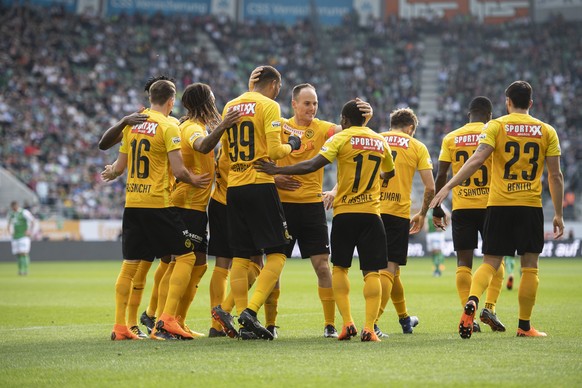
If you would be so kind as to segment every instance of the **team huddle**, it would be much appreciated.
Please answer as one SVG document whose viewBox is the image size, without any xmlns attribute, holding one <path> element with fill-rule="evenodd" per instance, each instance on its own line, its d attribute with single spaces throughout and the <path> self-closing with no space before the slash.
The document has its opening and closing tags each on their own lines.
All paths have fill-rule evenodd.
<svg viewBox="0 0 582 388">
<path fill-rule="evenodd" d="M 249 91 L 228 102 L 220 116 L 210 86 L 200 83 L 187 86 L 181 98 L 187 115 L 179 120 L 171 116 L 177 90 L 171 79 L 161 76 L 146 83 L 151 107 L 125 117 L 105 132 L 98 146 L 105 150 L 121 142 L 118 158 L 101 173 L 104 181 L 114 180 L 127 169 L 126 199 L 122 230 L 123 263 L 116 283 L 116 308 L 112 339 L 191 339 L 204 336 L 186 326 L 187 313 L 207 268 L 207 254 L 217 257 L 210 282 L 211 327 L 207 336 L 271 340 L 276 338 L 280 275 L 297 242 L 302 258 L 310 259 L 318 280 L 318 293 L 323 309 L 323 337 L 347 340 L 359 334 L 362 341 L 379 341 L 385 337 L 377 323 L 391 298 L 404 334 L 411 334 L 420 321 L 407 313 L 400 267 L 406 265 L 409 235 L 422 230 L 429 208 L 434 208 L 431 224 L 444 229 L 448 220 L 440 205 L 453 188 L 453 238 L 458 257 L 457 286 L 464 309 L 458 333 L 465 339 L 480 328 L 474 319 L 481 294 L 488 289 L 481 320 L 497 331 L 506 331 L 494 312 L 503 279 L 502 256 L 522 256 L 522 279 L 519 289 L 519 336 L 542 336 L 529 324 L 538 284 L 537 259 L 543 247 L 543 217 L 541 205 L 541 176 L 545 162 L 548 166 L 550 189 L 555 209 L 554 226 L 556 239 L 563 233 L 562 206 L 563 183 L 559 162 L 560 148 L 554 128 L 529 116 L 531 85 L 518 80 L 506 90 L 508 115 L 491 121 L 491 102 L 480 96 L 470 104 L 470 124 L 456 131 L 443 140 L 435 191 L 431 159 L 426 146 L 413 137 L 419 121 L 411 109 L 397 109 L 390 115 L 390 130 L 379 134 L 366 126 L 373 114 L 372 106 L 358 98 L 344 104 L 339 125 L 316 118 L 318 100 L 315 88 L 309 84 L 295 85 L 292 94 L 293 118 L 284 119 L 275 100 L 281 88 L 281 74 L 270 65 L 255 68 L 249 79 Z M 364 282 L 365 319 L 360 333 L 351 312 L 348 274 L 356 247 Z M 147 273 L 156 257 L 160 259 L 149 304 L 139 319 L 147 328 L 148 336 L 136 324 Z M 410 216 L 413 175 L 418 171 L 424 186 L 423 202 L 418 213 Z M 337 160 L 337 183 L 332 191 L 323 193 L 323 167 Z M 484 264 L 471 276 L 473 250 L 477 248 L 478 232 L 483 237 Z M 331 235 L 328 231 L 325 210 L 334 207 Z M 342 320 L 341 330 L 336 330 L 336 305 Z M 262 306 L 265 312 L 264 326 L 256 316 Z M 467 189 L 480 188 L 467 197 L 457 186 Z M 446 183 L 449 165 L 455 175 Z M 238 326 L 232 311 L 238 312 Z"/>
</svg>

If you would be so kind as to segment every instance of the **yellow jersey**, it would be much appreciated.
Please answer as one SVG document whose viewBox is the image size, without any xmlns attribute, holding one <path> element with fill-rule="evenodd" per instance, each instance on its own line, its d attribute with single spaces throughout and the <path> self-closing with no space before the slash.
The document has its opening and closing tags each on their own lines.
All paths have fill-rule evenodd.
<svg viewBox="0 0 582 388">
<path fill-rule="evenodd" d="M 228 174 L 230 163 L 229 159 L 227 155 L 224 151 L 227 145 L 224 145 L 219 148 L 217 156 L 215 162 L 215 177 L 214 186 L 211 197 L 218 202 L 224 205 L 227 203 L 226 198 L 227 184 L 228 178 Z M 223 137 L 222 139 L 223 143 L 227 140 Z"/>
<path fill-rule="evenodd" d="M 544 168 L 545 158 L 549 156 L 560 156 L 561 152 L 558 137 L 553 127 L 527 114 L 513 113 L 490 121 L 484 127 L 480 144 L 488 144 L 494 148 L 492 155 L 492 174 L 488 206 L 519 206 L 542 207 L 541 193 L 542 191 L 541 178 Z"/>
<path fill-rule="evenodd" d="M 379 198 L 381 182 L 379 175 L 381 171 L 389 172 L 394 169 L 390 148 L 383 137 L 367 127 L 355 126 L 343 130 L 332 137 L 326 142 L 319 153 L 321 155 L 331 162 L 338 159 L 337 174 L 337 194 L 334 200 L 334 215 L 346 213 L 363 213 L 380 214 Z"/>
<path fill-rule="evenodd" d="M 300 149 L 294 151 L 285 157 L 277 161 L 277 166 L 284 166 L 293 165 L 312 158 L 317 155 L 319 151 L 327 139 L 334 135 L 335 124 L 317 119 L 314 119 L 309 126 L 298 126 L 294 117 L 290 119 L 281 119 L 282 127 L 281 138 L 283 143 L 288 143 L 289 136 L 294 135 L 300 137 L 302 143 Z M 293 177 L 301 183 L 301 187 L 295 191 L 283 190 L 278 190 L 281 202 L 294 203 L 316 203 L 322 201 L 322 189 L 323 185 L 324 169 L 321 169 L 305 175 L 297 175 Z"/>
<path fill-rule="evenodd" d="M 198 121 L 188 120 L 180 124 L 181 150 L 184 166 L 195 175 L 207 173 L 211 176 L 214 176 L 214 151 L 210 151 L 207 155 L 197 151 L 193 147 L 195 141 L 200 138 L 208 135 L 204 125 Z M 175 206 L 183 208 L 201 211 L 206 211 L 211 191 L 211 184 L 204 188 L 198 188 L 184 182 L 179 182 L 172 194 L 172 201 Z"/>
<path fill-rule="evenodd" d="M 147 109 L 143 113 L 149 115 L 148 119 L 143 123 L 131 126 L 126 126 L 123 130 L 123 137 L 119 153 L 127 154 L 128 162 L 127 166 L 126 201 L 125 207 L 132 208 L 164 208 L 172 206 L 170 195 L 170 166 L 168 156 L 169 151 L 180 150 L 180 140 L 179 129 L 175 122 L 159 112 Z"/>
<path fill-rule="evenodd" d="M 433 165 L 427 147 L 421 142 L 404 132 L 391 130 L 380 134 L 386 141 L 390 147 L 393 160 L 397 174 L 391 179 L 386 187 L 382 186 L 380 190 L 380 213 L 410 219 L 411 198 L 413 179 L 414 175 L 417 170 L 433 170 Z"/>
<path fill-rule="evenodd" d="M 268 151 L 266 134 L 270 132 L 281 133 L 280 108 L 278 103 L 257 92 L 247 92 L 226 104 L 223 113 L 223 118 L 231 108 L 242 112 L 242 119 L 226 131 L 224 135 L 228 140 L 224 151 L 230 159 L 230 166 L 228 176 L 228 187 L 253 184 L 274 183 L 273 177 L 265 173 L 259 172 L 254 169 L 253 164 L 257 159 L 268 159 Z"/>
<path fill-rule="evenodd" d="M 439 161 L 447 162 L 451 164 L 452 174 L 456 175 L 463 165 L 475 151 L 478 146 L 484 123 L 480 122 L 472 122 L 447 134 L 443 139 L 439 157 Z M 491 171 L 491 158 L 488 158 L 482 166 L 469 178 L 464 181 L 458 186 L 452 189 L 452 210 L 463 209 L 485 209 L 487 205 L 490 187 Z"/>
</svg>

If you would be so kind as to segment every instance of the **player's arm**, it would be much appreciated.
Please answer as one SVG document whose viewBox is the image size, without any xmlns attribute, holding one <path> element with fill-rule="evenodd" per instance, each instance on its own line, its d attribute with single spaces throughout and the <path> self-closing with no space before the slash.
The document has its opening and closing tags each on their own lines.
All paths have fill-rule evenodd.
<svg viewBox="0 0 582 388">
<path fill-rule="evenodd" d="M 560 156 L 547 156 L 546 161 L 548 172 L 548 180 L 550 192 L 555 212 L 553 220 L 554 234 L 555 239 L 561 238 L 564 232 L 563 207 L 563 202 L 564 186 L 563 175 L 560 168 Z"/>
<path fill-rule="evenodd" d="M 383 160 L 382 160 L 380 177 L 383 181 L 382 186 L 385 187 L 388 185 L 389 180 L 395 176 L 395 167 L 394 162 L 390 148 L 388 144 L 384 140 L 384 150 L 385 156 Z"/>
<path fill-rule="evenodd" d="M 172 172 L 178 181 L 190 184 L 195 187 L 204 188 L 208 186 L 211 182 L 211 178 L 208 173 L 197 175 L 191 173 L 184 165 L 181 153 L 179 149 L 176 149 L 168 152 L 168 158 Z"/>
<path fill-rule="evenodd" d="M 112 181 L 119 177 L 126 170 L 128 158 L 126 153 L 120 152 L 115 162 L 111 165 L 106 165 L 104 170 L 100 173 L 103 181 L 108 182 Z"/>
<path fill-rule="evenodd" d="M 451 163 L 445 161 L 439 160 L 438 169 L 436 178 L 435 183 L 435 192 L 439 192 L 443 188 L 447 181 L 447 177 L 448 173 Z M 448 223 L 446 215 L 444 211 L 440 205 L 435 207 L 433 211 L 433 223 L 436 228 L 443 229 Z"/>
<path fill-rule="evenodd" d="M 456 186 L 475 173 L 492 153 L 494 149 L 491 145 L 481 143 L 473 155 L 469 158 L 456 175 L 452 177 L 450 181 L 436 194 L 429 206 L 431 208 L 441 205 L 444 200 L 448 195 L 451 189 Z"/>
<path fill-rule="evenodd" d="M 30 226 L 27 228 L 26 233 L 27 236 L 32 236 L 37 229 L 38 225 L 38 223 L 37 219 L 33 216 L 31 212 L 25 209 L 23 213 L 24 216 L 27 220 Z"/>
<path fill-rule="evenodd" d="M 280 132 L 278 131 L 271 131 L 266 133 L 268 153 L 269 158 L 273 160 L 277 160 L 282 158 L 286 156 L 295 150 L 299 149 L 301 145 L 301 141 L 299 137 L 293 135 L 289 136 L 288 143 L 284 144 L 281 143 Z"/>
<path fill-rule="evenodd" d="M 144 109 L 124 117 L 111 127 L 107 129 L 100 139 L 98 146 L 100 150 L 106 150 L 112 147 L 121 141 L 123 136 L 123 130 L 125 126 L 132 125 L 140 124 L 146 121 L 149 116 L 140 112 Z"/>
<path fill-rule="evenodd" d="M 420 176 L 425 188 L 423 198 L 423 203 L 420 211 L 412 217 L 410 223 L 411 227 L 410 228 L 409 233 L 412 234 L 418 233 L 423 227 L 425 222 L 425 218 L 429 208 L 429 205 L 434 196 L 435 192 L 435 184 L 434 179 L 432 174 L 432 170 L 428 169 L 424 170 L 419 171 Z"/>
<path fill-rule="evenodd" d="M 214 149 L 220 140 L 222 136 L 227 129 L 231 127 L 239 120 L 241 116 L 241 112 L 239 111 L 230 110 L 225 116 L 221 123 L 208 135 L 203 137 L 200 137 L 194 141 L 193 149 L 204 154 L 208 153 Z"/>
<path fill-rule="evenodd" d="M 261 160 L 257 160 L 254 164 L 256 170 L 271 175 L 281 174 L 279 175 L 304 175 L 316 171 L 330 163 L 328 159 L 321 155 L 316 155 L 316 156 L 306 161 L 301 162 L 294 165 L 280 167 L 275 165 L 275 163 Z"/>
</svg>

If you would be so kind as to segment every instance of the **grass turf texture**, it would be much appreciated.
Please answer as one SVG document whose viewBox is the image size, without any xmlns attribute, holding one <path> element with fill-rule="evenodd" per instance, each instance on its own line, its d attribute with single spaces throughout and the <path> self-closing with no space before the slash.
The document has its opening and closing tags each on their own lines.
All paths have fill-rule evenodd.
<svg viewBox="0 0 582 388">
<path fill-rule="evenodd" d="M 519 275 L 511 292 L 503 288 L 496 311 L 509 330 L 496 334 L 483 324 L 484 333 L 475 333 L 470 340 L 462 340 L 456 332 L 462 309 L 455 288 L 453 259 L 448 259 L 442 278 L 432 278 L 432 262 L 428 259 L 411 259 L 402 272 L 409 312 L 420 317 L 420 324 L 412 335 L 403 335 L 391 302 L 378 325 L 391 336 L 380 343 L 361 343 L 358 337 L 346 342 L 323 338 L 323 317 L 316 287 L 316 278 L 309 261 L 294 259 L 288 261 L 283 273 L 278 322 L 280 337 L 274 341 L 238 341 L 226 338 L 163 342 L 150 340 L 113 342 L 109 339 L 114 314 L 114 285 L 120 262 L 32 262 L 29 277 L 17 277 L 15 263 L 0 263 L 0 302 L 2 314 L 0 344 L 0 386 L 108 386 L 240 386 L 428 386 L 582 386 L 582 342 L 579 335 L 582 307 L 580 303 L 582 260 L 543 259 L 541 263 L 541 281 L 532 323 L 537 328 L 548 333 L 548 338 L 516 338 Z M 214 262 L 210 260 L 209 269 L 203 279 L 187 320 L 191 329 L 207 333 L 210 326 L 208 286 Z M 364 319 L 363 280 L 355 260 L 350 274 L 352 309 L 356 325 L 361 331 Z M 146 309 L 155 263 L 151 271 L 139 313 Z M 337 312 L 336 324 L 341 329 L 341 317 Z M 264 323 L 263 312 L 258 316 Z"/>
</svg>

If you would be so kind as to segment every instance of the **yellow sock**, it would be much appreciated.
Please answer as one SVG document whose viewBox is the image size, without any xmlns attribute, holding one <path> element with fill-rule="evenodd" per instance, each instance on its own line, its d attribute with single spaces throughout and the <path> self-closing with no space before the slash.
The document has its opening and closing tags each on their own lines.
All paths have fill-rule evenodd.
<svg viewBox="0 0 582 388">
<path fill-rule="evenodd" d="M 128 305 L 127 310 L 127 323 L 128 327 L 137 326 L 137 316 L 143 293 L 146 282 L 147 274 L 152 264 L 152 262 L 142 260 L 139 263 L 138 269 L 135 274 L 133 278 L 133 285 L 131 290 L 131 294 Z"/>
<path fill-rule="evenodd" d="M 248 283 L 248 289 L 250 290 L 254 284 L 261 271 L 261 267 L 256 263 L 251 261 L 249 265 L 248 272 L 247 271 Z"/>
<path fill-rule="evenodd" d="M 225 297 L 227 286 L 227 281 L 230 270 L 224 268 L 215 266 L 212 275 L 209 286 L 210 292 L 210 307 L 212 308 L 223 303 Z M 217 330 L 222 330 L 222 326 L 216 321 L 212 318 L 211 326 Z"/>
<path fill-rule="evenodd" d="M 479 267 L 474 274 L 471 286 L 470 296 L 475 296 L 478 298 L 480 298 L 484 291 L 489 285 L 493 276 L 494 276 L 497 271 L 496 269 L 487 263 L 482 263 Z"/>
<path fill-rule="evenodd" d="M 379 273 L 379 277 L 381 285 L 381 298 L 378 315 L 376 319 L 376 323 L 378 321 L 383 313 L 390 298 L 394 282 L 394 275 L 390 272 L 382 269 Z"/>
<path fill-rule="evenodd" d="M 495 274 L 491 280 L 486 294 L 485 307 L 495 313 L 495 307 L 503 285 L 504 276 L 505 272 L 505 266 L 503 260 L 500 266 Z"/>
<path fill-rule="evenodd" d="M 524 268 L 523 266 L 521 270 L 522 274 L 518 292 L 519 308 L 519 319 L 529 321 L 531 317 L 536 298 L 539 281 L 539 268 Z"/>
<path fill-rule="evenodd" d="M 168 267 L 169 263 L 166 263 L 160 260 L 159 264 L 154 274 L 154 281 L 151 293 L 149 304 L 146 310 L 146 314 L 151 317 L 155 316 L 158 302 L 158 298 L 159 286 L 166 271 Z"/>
<path fill-rule="evenodd" d="M 406 318 L 409 316 L 407 310 L 403 284 L 402 285 L 400 274 L 400 269 L 398 269 L 394 276 L 394 282 L 391 293 L 391 298 L 397 314 L 400 319 Z"/>
<path fill-rule="evenodd" d="M 249 302 L 247 307 L 253 311 L 257 312 L 264 303 L 276 284 L 282 272 L 287 257 L 281 253 L 272 253 L 267 255 L 266 256 L 266 262 L 256 281 L 257 285 Z"/>
<path fill-rule="evenodd" d="M 158 299 L 155 316 L 159 317 L 162 313 L 166 304 L 169 287 L 171 276 L 175 267 L 175 261 L 171 261 L 168 265 L 167 269 L 159 285 L 158 294 Z"/>
<path fill-rule="evenodd" d="M 178 321 L 180 324 L 184 324 L 189 309 L 192 302 L 193 301 L 198 289 L 198 285 L 200 282 L 207 269 L 208 265 L 206 263 L 202 265 L 193 266 L 190 278 L 190 281 L 179 302 L 178 307 L 176 311 L 176 317 L 179 317 Z"/>
<path fill-rule="evenodd" d="M 377 272 L 371 272 L 364 276 L 364 282 L 363 293 L 365 301 L 365 327 L 371 330 L 374 330 L 374 324 L 378 316 L 382 294 L 382 288 L 380 280 L 380 274 Z"/>
<path fill-rule="evenodd" d="M 232 263 L 230 280 L 231 292 L 239 315 L 247 307 L 248 301 L 248 276 L 250 260 L 242 258 L 233 258 L 233 263 Z"/>
<path fill-rule="evenodd" d="M 325 326 L 330 325 L 335 326 L 335 309 L 336 309 L 334 296 L 333 293 L 333 288 L 326 288 L 318 287 L 318 294 L 323 307 L 324 319 L 325 320 L 324 324 Z"/>
<path fill-rule="evenodd" d="M 248 291 L 253 285 L 259 273 L 260 273 L 261 267 L 257 264 L 251 261 L 248 268 L 247 273 L 248 287 L 247 292 L 248 296 Z M 230 312 L 232 311 L 235 305 L 234 295 L 232 291 L 232 286 L 231 290 L 225 298 L 221 306 L 225 311 Z M 231 277 L 232 280 L 232 274 Z"/>
<path fill-rule="evenodd" d="M 471 268 L 464 266 L 458 266 L 456 272 L 456 286 L 457 290 L 462 306 L 463 306 L 467 303 L 470 291 L 472 280 L 472 275 Z"/>
<path fill-rule="evenodd" d="M 340 267 L 334 265 L 332 269 L 332 287 L 336 303 L 342 317 L 343 325 L 353 322 L 353 318 L 351 314 L 351 307 L 349 298 L 350 286 L 348 275 L 349 268 Z"/>
<path fill-rule="evenodd" d="M 126 326 L 126 319 L 127 307 L 129 300 L 131 291 L 132 281 L 133 278 L 138 269 L 139 262 L 130 262 L 124 259 L 115 286 L 115 300 L 116 304 L 115 311 L 115 324 Z"/>
<path fill-rule="evenodd" d="M 269 295 L 266 300 L 264 305 L 265 317 L 265 326 L 276 326 L 276 319 L 278 312 L 277 308 L 278 306 L 278 301 L 280 294 L 280 288 L 274 288 Z"/>
<path fill-rule="evenodd" d="M 176 314 L 180 300 L 185 292 L 189 283 L 193 266 L 196 258 L 193 252 L 176 257 L 174 269 L 170 279 L 168 293 L 163 312 L 164 313 L 176 318 Z"/>
</svg>

